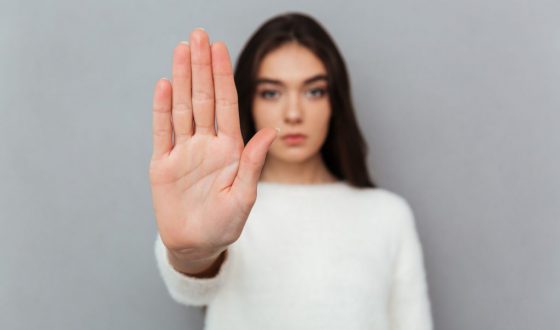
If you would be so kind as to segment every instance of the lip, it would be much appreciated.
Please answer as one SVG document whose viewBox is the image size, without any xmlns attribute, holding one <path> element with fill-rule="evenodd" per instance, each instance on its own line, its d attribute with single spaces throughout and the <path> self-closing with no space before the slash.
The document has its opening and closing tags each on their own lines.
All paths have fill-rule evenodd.
<svg viewBox="0 0 560 330">
<path fill-rule="evenodd" d="M 283 136 L 282 135 L 282 139 L 286 144 L 291 145 L 296 145 L 302 143 L 306 138 L 307 137 L 303 134 L 295 133 L 297 134 L 287 134 Z"/>
</svg>

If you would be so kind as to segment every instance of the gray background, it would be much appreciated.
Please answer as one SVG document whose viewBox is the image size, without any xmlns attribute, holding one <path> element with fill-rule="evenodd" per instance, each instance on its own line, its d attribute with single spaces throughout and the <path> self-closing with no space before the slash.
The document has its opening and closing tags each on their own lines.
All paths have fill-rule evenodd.
<svg viewBox="0 0 560 330">
<path fill-rule="evenodd" d="M 377 184 L 407 197 L 414 210 L 423 247 L 436 329 L 559 329 L 560 283 L 560 215 L 559 144 L 560 112 L 560 4 L 556 1 L 378 1 L 280 2 L 250 1 L 68 1 L 2 2 L 0 17 L 0 224 L 0 329 L 201 329 L 204 310 L 176 304 L 167 294 L 156 270 L 153 249 L 156 228 L 153 216 L 147 171 L 151 150 L 151 98 L 156 79 L 170 75 L 172 48 L 197 26 L 205 27 L 213 40 L 226 40 L 234 59 L 249 35 L 268 17 L 291 9 L 309 13 L 322 22 L 337 42 L 349 67 L 358 119 L 370 146 L 369 164 Z"/>
</svg>

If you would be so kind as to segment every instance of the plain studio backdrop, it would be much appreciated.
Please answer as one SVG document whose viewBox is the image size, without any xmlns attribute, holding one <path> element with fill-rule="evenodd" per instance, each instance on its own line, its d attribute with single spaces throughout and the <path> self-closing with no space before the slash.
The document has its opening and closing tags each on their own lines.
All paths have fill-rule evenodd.
<svg viewBox="0 0 560 330">
<path fill-rule="evenodd" d="M 205 27 L 212 40 L 224 40 L 229 47 L 234 61 L 251 33 L 269 17 L 288 11 L 302 11 L 318 19 L 334 37 L 348 65 L 358 120 L 369 145 L 368 162 L 376 183 L 405 197 L 414 210 L 424 254 L 436 330 L 498 329 L 560 329 L 560 176 L 560 4 L 557 0 L 369 1 L 168 1 L 2 1 L 0 19 L 0 329 L 201 329 L 205 311 L 172 302 L 157 272 L 153 250 L 156 228 L 149 187 L 148 166 L 151 155 L 151 101 L 156 80 L 171 73 L 172 49 L 196 27 Z"/>
</svg>

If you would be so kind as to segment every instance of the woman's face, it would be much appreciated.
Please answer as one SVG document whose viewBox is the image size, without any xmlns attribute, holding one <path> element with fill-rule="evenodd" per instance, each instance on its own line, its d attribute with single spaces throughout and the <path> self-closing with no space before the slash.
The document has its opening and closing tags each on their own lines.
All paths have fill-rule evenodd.
<svg viewBox="0 0 560 330">
<path fill-rule="evenodd" d="M 327 73 L 322 61 L 306 47 L 293 43 L 283 45 L 267 54 L 262 61 L 257 76 L 257 83 L 256 90 L 253 100 L 253 108 L 252 113 L 257 131 L 264 127 L 277 127 L 281 129 L 278 137 L 271 145 L 267 156 L 273 157 L 289 162 L 300 162 L 310 158 L 318 153 L 328 133 L 328 126 L 331 113 L 331 108 L 327 91 Z M 285 138 L 291 134 L 303 134 L 303 138 Z"/>
</svg>

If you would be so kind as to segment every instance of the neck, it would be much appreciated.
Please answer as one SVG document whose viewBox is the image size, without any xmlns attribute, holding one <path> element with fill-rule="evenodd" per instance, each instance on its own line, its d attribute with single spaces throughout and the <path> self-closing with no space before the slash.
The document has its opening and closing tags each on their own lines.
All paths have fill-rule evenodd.
<svg viewBox="0 0 560 330">
<path fill-rule="evenodd" d="M 320 154 L 318 154 L 302 162 L 289 162 L 273 157 L 269 154 L 266 159 L 261 173 L 260 180 L 267 182 L 290 183 L 308 184 L 325 183 L 333 182 L 338 180 L 335 176 L 331 174 L 324 163 Z"/>
</svg>

